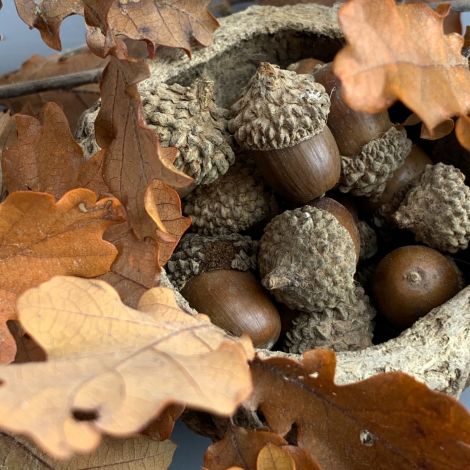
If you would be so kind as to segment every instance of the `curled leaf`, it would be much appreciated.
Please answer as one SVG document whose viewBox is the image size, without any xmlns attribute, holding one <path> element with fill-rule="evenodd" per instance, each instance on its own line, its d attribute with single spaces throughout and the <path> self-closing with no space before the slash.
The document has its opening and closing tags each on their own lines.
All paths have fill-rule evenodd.
<svg viewBox="0 0 470 470">
<path fill-rule="evenodd" d="M 145 194 L 145 208 L 148 214 L 157 227 L 154 235 L 150 231 L 149 235 L 156 236 L 158 251 L 158 265 L 161 269 L 170 258 L 181 237 L 191 224 L 191 219 L 182 215 L 181 201 L 179 195 L 173 188 L 158 180 L 154 180 L 148 187 Z"/>
<path fill-rule="evenodd" d="M 230 415 L 252 391 L 248 361 L 254 356 L 251 343 L 229 338 L 203 315 L 196 316 L 188 315 L 178 308 L 172 290 L 154 287 L 141 298 L 140 311 L 125 306 L 114 289 L 104 282 L 71 277 L 56 277 L 24 293 L 18 301 L 19 318 L 23 327 L 46 352 L 49 360 L 45 362 L 9 365 L 0 368 L 0 428 L 15 433 L 26 433 L 49 454 L 58 458 L 70 457 L 74 452 L 90 452 L 99 444 L 101 432 L 116 436 L 126 436 L 141 429 L 172 403 L 183 403 L 218 414 Z"/>
<path fill-rule="evenodd" d="M 443 22 L 449 8 L 442 8 L 435 11 L 425 4 L 396 5 L 394 0 L 351 0 L 342 6 L 339 12 L 340 25 L 349 44 L 336 55 L 333 69 L 342 82 L 345 100 L 354 109 L 370 113 L 383 111 L 398 99 L 421 118 L 431 136 L 441 123 L 455 116 L 465 116 L 470 113 L 470 73 L 467 60 L 461 53 L 464 38 L 455 33 L 444 35 Z"/>
</svg>

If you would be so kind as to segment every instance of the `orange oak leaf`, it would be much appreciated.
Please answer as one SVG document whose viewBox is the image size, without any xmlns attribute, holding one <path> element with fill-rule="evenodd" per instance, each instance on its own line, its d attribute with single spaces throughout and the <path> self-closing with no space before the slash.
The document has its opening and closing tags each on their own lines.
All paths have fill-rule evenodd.
<svg viewBox="0 0 470 470">
<path fill-rule="evenodd" d="M 101 56 L 112 50 L 121 50 L 121 54 L 127 55 L 125 43 L 116 44 L 117 37 L 122 36 L 135 40 L 142 40 L 146 42 L 149 56 L 153 58 L 158 45 L 184 49 L 189 54 L 195 42 L 203 46 L 208 46 L 212 40 L 212 33 L 220 26 L 218 22 L 208 9 L 210 0 L 174 0 L 170 2 L 163 0 L 131 0 L 127 1 L 105 0 L 83 0 L 85 7 L 85 19 L 90 26 L 99 28 L 103 36 L 100 41 L 102 43 L 98 48 L 103 50 Z M 96 51 L 96 43 L 92 47 Z"/>
<path fill-rule="evenodd" d="M 11 362 L 15 356 L 16 346 L 6 326 L 7 320 L 16 318 L 15 305 L 18 296 L 29 288 L 37 285 L 56 275 L 74 275 L 86 277 L 95 277 L 108 271 L 117 254 L 116 247 L 102 239 L 103 232 L 112 224 L 123 221 L 123 211 L 119 202 L 113 198 L 108 198 L 97 201 L 94 193 L 85 189 L 76 189 L 69 192 L 56 202 L 53 196 L 45 193 L 19 192 L 10 194 L 0 206 L 0 362 Z"/>
<path fill-rule="evenodd" d="M 70 130 L 67 119 L 61 108 L 57 104 L 50 102 L 43 107 L 41 121 L 29 115 L 15 115 L 16 126 L 18 134 L 18 140 L 4 152 L 2 162 L 5 188 L 10 192 L 25 190 L 29 190 L 49 193 L 59 198 L 67 191 L 78 186 L 77 181 L 78 172 L 84 160 L 82 149 L 74 139 Z"/>
<path fill-rule="evenodd" d="M 318 462 L 321 468 L 332 468 L 336 470 L 377 469 L 408 469 L 417 468 L 459 470 L 470 468 L 470 414 L 455 399 L 431 390 L 425 385 L 402 373 L 392 373 L 380 374 L 360 382 L 342 386 L 334 385 L 336 360 L 333 351 L 319 349 L 306 352 L 300 362 L 284 358 L 256 359 L 251 364 L 254 386 L 254 392 L 248 403 L 252 410 L 259 409 L 271 431 L 285 436 L 295 428 L 297 445 L 311 454 Z"/>
<path fill-rule="evenodd" d="M 83 9 L 82 0 L 69 0 L 65 1 L 45 0 L 15 0 L 16 7 L 19 15 L 24 22 L 30 26 L 38 29 L 44 42 L 50 47 L 57 50 L 61 50 L 61 44 L 59 31 L 62 21 L 67 17 L 76 14 L 83 14 Z"/>
<path fill-rule="evenodd" d="M 28 434 L 44 451 L 57 458 L 68 458 L 75 452 L 89 452 L 96 448 L 103 433 L 116 436 L 127 436 L 140 430 L 172 403 L 182 403 L 218 414 L 229 415 L 251 394 L 252 386 L 248 360 L 252 359 L 254 353 L 250 340 L 230 338 L 203 315 L 191 316 L 178 308 L 172 289 L 154 288 L 145 293 L 137 310 L 125 306 L 114 289 L 104 282 L 73 277 L 58 276 L 36 288 L 30 289 L 21 296 L 17 304 L 21 325 L 47 352 L 48 361 L 0 367 L 0 427 L 8 432 Z"/>
<path fill-rule="evenodd" d="M 145 208 L 150 217 L 155 224 L 157 228 L 152 227 L 154 233 L 149 233 L 149 236 L 156 235 L 158 251 L 158 267 L 161 269 L 171 257 L 173 252 L 185 231 L 191 226 L 191 218 L 183 216 L 180 197 L 174 189 L 159 180 L 154 180 L 147 188 L 144 199 Z"/>
<path fill-rule="evenodd" d="M 145 123 L 140 97 L 136 84 L 148 75 L 148 66 L 143 62 L 120 61 L 112 57 L 104 72 L 101 84 L 101 108 L 95 123 L 97 143 L 106 151 L 103 163 L 103 179 L 113 195 L 117 197 L 127 208 L 130 225 L 140 240 L 145 236 L 145 227 L 148 223 L 148 217 L 144 205 L 144 197 L 147 185 L 156 178 L 174 187 L 185 187 L 192 183 L 192 178 L 177 170 L 161 151 L 158 137 Z"/>
<path fill-rule="evenodd" d="M 386 110 L 397 98 L 421 118 L 428 130 L 427 134 L 432 135 L 439 124 L 455 116 L 466 116 L 470 111 L 470 73 L 467 60 L 461 53 L 463 38 L 455 33 L 445 35 L 443 31 L 443 21 L 449 11 L 448 7 L 439 8 L 435 11 L 425 4 L 396 5 L 394 0 L 351 0 L 342 6 L 339 12 L 340 24 L 348 44 L 335 58 L 333 69 L 342 82 L 345 101 L 354 109 L 365 112 L 374 113 Z"/>
</svg>

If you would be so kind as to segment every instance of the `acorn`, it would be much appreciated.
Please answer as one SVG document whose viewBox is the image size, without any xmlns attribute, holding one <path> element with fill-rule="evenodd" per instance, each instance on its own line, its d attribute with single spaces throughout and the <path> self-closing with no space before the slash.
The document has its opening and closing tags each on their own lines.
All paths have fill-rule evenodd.
<svg viewBox="0 0 470 470">
<path fill-rule="evenodd" d="M 366 260 L 371 258 L 377 254 L 378 250 L 378 242 L 377 235 L 375 231 L 367 222 L 360 220 L 357 224 L 359 234 L 360 242 L 360 247 L 359 260 Z"/>
<path fill-rule="evenodd" d="M 281 325 L 279 313 L 267 293 L 253 274 L 256 267 L 256 259 L 257 243 L 246 237 L 236 234 L 213 237 L 207 237 L 195 234 L 189 234 L 184 237 L 167 265 L 167 273 L 170 280 L 194 309 L 209 316 L 212 322 L 235 336 L 246 334 L 251 338 L 255 347 L 269 349 L 277 340 L 280 333 Z"/>
<path fill-rule="evenodd" d="M 378 311 L 393 325 L 403 328 L 411 326 L 415 321 L 454 296 L 462 287 L 462 276 L 455 264 L 448 258 L 432 248 L 421 246 L 404 246 L 393 251 L 380 261 L 373 276 L 372 285 L 372 291 Z"/>
<path fill-rule="evenodd" d="M 329 98 L 322 85 L 316 83 L 311 75 L 300 75 L 267 63 L 261 63 L 256 73 L 249 82 L 242 97 L 231 107 L 232 118 L 227 125 L 241 148 L 254 157 L 263 176 L 270 186 L 288 200 L 300 203 L 305 203 L 322 195 L 337 184 L 340 176 L 341 164 L 337 145 L 326 123 L 330 102 Z"/>
<path fill-rule="evenodd" d="M 322 197 L 310 203 L 310 205 L 319 209 L 327 211 L 333 215 L 337 220 L 349 233 L 354 244 L 357 258 L 359 261 L 361 250 L 361 238 L 356 220 L 351 212 L 343 205 L 331 198 L 327 197 Z"/>
<path fill-rule="evenodd" d="M 461 171 L 450 165 L 439 163 L 435 165 L 427 165 L 420 179 L 408 192 L 405 198 L 392 218 L 401 228 L 410 230 L 415 236 L 416 240 L 424 243 L 429 246 L 445 252 L 453 253 L 467 248 L 470 240 L 470 188 L 464 184 L 465 176 Z"/>
<path fill-rule="evenodd" d="M 357 259 L 355 243 L 347 229 L 330 212 L 308 205 L 301 208 L 286 211 L 274 218 L 266 227 L 260 242 L 259 267 L 263 284 L 274 296 L 278 301 L 283 303 L 291 309 L 307 312 L 317 311 L 336 307 L 340 302 L 353 303 L 355 294 L 354 276 Z"/>
<path fill-rule="evenodd" d="M 396 169 L 403 163 L 411 148 L 411 141 L 407 138 L 405 129 L 399 129 L 393 126 L 386 112 L 375 114 L 368 114 L 352 110 L 341 98 L 341 82 L 333 73 L 331 63 L 317 69 L 314 73 L 314 79 L 325 86 L 326 92 L 330 94 L 331 107 L 328 119 L 328 125 L 336 140 L 341 156 L 342 169 L 340 191 L 349 192 L 356 196 L 377 197 L 382 193 L 388 180 Z"/>
<path fill-rule="evenodd" d="M 403 200 L 406 194 L 420 178 L 425 169 L 427 164 L 433 164 L 428 155 L 418 146 L 412 145 L 411 150 L 404 162 L 393 174 L 381 195 L 376 198 L 371 198 L 367 199 L 367 209 L 376 211 L 379 216 L 388 219 L 392 213 L 396 211 Z"/>
<path fill-rule="evenodd" d="M 271 190 L 266 187 L 260 174 L 254 162 L 250 159 L 239 156 L 236 163 L 232 166 L 226 174 L 210 185 L 198 187 L 184 199 L 183 209 L 185 214 L 191 217 L 193 231 L 206 235 L 223 235 L 245 231 L 262 222 L 270 219 L 275 210 L 275 200 Z"/>
<path fill-rule="evenodd" d="M 320 60 L 313 58 L 307 58 L 299 60 L 298 62 L 290 64 L 287 68 L 287 70 L 293 71 L 299 74 L 310 74 L 314 72 L 317 68 L 323 66 L 324 62 Z"/>
<path fill-rule="evenodd" d="M 227 172 L 236 159 L 231 146 L 231 137 L 227 131 L 227 122 L 228 110 L 220 107 L 214 101 L 214 82 L 200 77 L 189 86 L 174 84 L 142 82 L 139 87 L 146 124 L 158 134 L 162 147 L 176 147 L 179 152 L 174 162 L 175 167 L 195 179 L 194 186 L 209 184 Z M 86 157 L 91 157 L 99 148 L 95 140 L 94 125 L 99 109 L 99 103 L 91 111 L 84 114 L 77 128 L 76 138 L 84 150 Z"/>
<path fill-rule="evenodd" d="M 355 293 L 355 302 L 351 303 L 340 302 L 336 307 L 302 314 L 293 319 L 291 329 L 286 335 L 285 346 L 288 352 L 300 354 L 307 350 L 320 347 L 330 348 L 336 351 L 349 351 L 363 349 L 372 345 L 372 341 L 375 312 L 362 288 L 357 285 Z"/>
</svg>

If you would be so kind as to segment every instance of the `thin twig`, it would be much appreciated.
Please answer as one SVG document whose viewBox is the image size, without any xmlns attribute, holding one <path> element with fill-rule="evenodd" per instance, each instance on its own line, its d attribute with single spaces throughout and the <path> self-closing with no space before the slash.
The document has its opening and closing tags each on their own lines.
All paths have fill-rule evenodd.
<svg viewBox="0 0 470 470">
<path fill-rule="evenodd" d="M 0 86 L 0 99 L 8 99 L 46 91 L 61 89 L 68 89 L 87 84 L 99 82 L 103 69 L 99 68 L 80 72 L 40 79 Z"/>
</svg>

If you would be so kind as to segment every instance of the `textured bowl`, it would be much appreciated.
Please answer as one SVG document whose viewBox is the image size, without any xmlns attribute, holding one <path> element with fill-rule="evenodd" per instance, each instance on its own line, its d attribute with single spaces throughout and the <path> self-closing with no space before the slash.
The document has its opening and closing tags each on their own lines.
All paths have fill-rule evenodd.
<svg viewBox="0 0 470 470">
<path fill-rule="evenodd" d="M 197 77 L 205 76 L 214 80 L 217 100 L 220 105 L 229 106 L 255 71 L 259 62 L 265 61 L 285 66 L 302 58 L 309 57 L 330 61 L 341 46 L 341 35 L 336 18 L 336 10 L 312 4 L 300 4 L 281 8 L 271 7 L 254 7 L 221 20 L 221 27 L 215 34 L 213 46 L 195 50 L 191 61 L 181 52 L 165 51 L 151 66 L 153 76 L 141 85 L 142 90 L 159 82 L 189 84 Z M 457 397 L 466 386 L 470 375 L 470 286 L 445 304 L 432 311 L 395 339 L 360 351 L 338 353 L 336 382 L 341 384 L 364 379 L 379 372 L 404 371 L 432 388 Z M 83 120 L 89 127 L 96 114 L 96 106 Z M 286 354 L 272 351 L 259 351 L 260 355 L 270 356 Z"/>
</svg>

